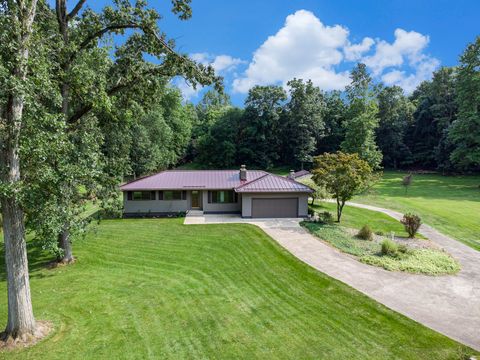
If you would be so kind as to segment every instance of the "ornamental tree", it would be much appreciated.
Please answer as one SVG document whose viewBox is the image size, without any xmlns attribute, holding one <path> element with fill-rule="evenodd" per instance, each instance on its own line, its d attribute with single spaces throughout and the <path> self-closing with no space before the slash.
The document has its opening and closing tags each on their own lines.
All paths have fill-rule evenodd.
<svg viewBox="0 0 480 360">
<path fill-rule="evenodd" d="M 337 206 L 337 222 L 341 221 L 342 213 L 345 203 L 355 195 L 367 189 L 373 182 L 376 178 L 370 165 L 366 161 L 361 159 L 358 154 L 349 154 L 341 152 L 335 153 L 325 153 L 314 158 L 313 180 L 319 187 L 324 187 L 329 194 L 336 200 Z"/>
</svg>

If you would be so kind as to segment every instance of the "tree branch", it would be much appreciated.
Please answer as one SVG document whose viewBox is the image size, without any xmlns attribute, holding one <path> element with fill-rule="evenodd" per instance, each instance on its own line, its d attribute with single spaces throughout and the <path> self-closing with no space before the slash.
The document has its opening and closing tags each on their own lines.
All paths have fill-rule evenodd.
<svg viewBox="0 0 480 360">
<path fill-rule="evenodd" d="M 79 0 L 75 7 L 72 10 L 67 16 L 67 17 L 69 20 L 75 17 L 81 9 L 87 0 Z"/>
<path fill-rule="evenodd" d="M 74 60 L 78 53 L 87 47 L 92 41 L 101 37 L 105 34 L 112 31 L 126 29 L 141 29 L 140 25 L 133 23 L 128 24 L 118 24 L 110 25 L 94 33 L 89 36 L 82 42 L 77 50 L 71 54 L 67 62 L 70 63 Z"/>
</svg>

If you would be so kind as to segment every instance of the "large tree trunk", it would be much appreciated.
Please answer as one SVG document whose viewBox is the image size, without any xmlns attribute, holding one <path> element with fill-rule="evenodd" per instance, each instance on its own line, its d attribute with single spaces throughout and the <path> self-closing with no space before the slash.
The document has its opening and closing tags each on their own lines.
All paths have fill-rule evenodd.
<svg viewBox="0 0 480 360">
<path fill-rule="evenodd" d="M 17 202 L 12 198 L 3 198 L 2 201 L 3 226 L 4 236 L 7 279 L 8 305 L 8 320 L 4 335 L 5 339 L 11 336 L 14 338 L 35 334 L 36 325 L 33 313 L 30 290 L 27 255 L 25 239 L 23 212 Z"/>
<path fill-rule="evenodd" d="M 23 117 L 24 97 L 23 90 L 14 88 L 10 93 L 5 112 L 5 129 L 3 129 L 0 146 L 0 174 L 3 181 L 7 186 L 8 192 L 0 197 L 2 210 L 7 281 L 8 305 L 8 317 L 6 329 L 3 334 L 3 338 L 14 337 L 34 336 L 36 328 L 31 299 L 24 225 L 24 214 L 18 200 L 17 187 L 21 182 L 20 172 L 19 143 Z M 36 0 L 32 0 L 28 6 L 24 3 L 20 3 L 10 9 L 10 14 L 19 28 L 13 30 L 16 34 L 16 43 L 18 47 L 11 75 L 20 84 L 25 82 L 27 78 L 29 40 L 36 11 Z"/>
<path fill-rule="evenodd" d="M 70 238 L 69 225 L 67 221 L 63 226 L 63 230 L 58 235 L 58 245 L 62 251 L 62 255 L 59 259 L 59 262 L 66 264 L 73 262 L 74 260 Z M 56 11 L 59 28 L 64 44 L 64 48 L 67 49 L 69 45 L 68 26 L 68 19 L 66 0 L 56 0 Z M 62 99 L 62 112 L 65 122 L 68 122 L 69 110 L 69 106 L 70 86 L 67 79 L 63 78 L 60 88 Z M 65 77 L 68 73 L 70 69 L 70 65 L 68 61 L 62 63 L 62 70 Z"/>
<path fill-rule="evenodd" d="M 74 259 L 72 251 L 72 245 L 70 239 L 70 232 L 68 226 L 66 226 L 63 231 L 59 234 L 58 239 L 59 245 L 63 252 L 62 257 L 58 260 L 61 262 L 66 264 L 74 262 L 75 259 Z"/>
</svg>

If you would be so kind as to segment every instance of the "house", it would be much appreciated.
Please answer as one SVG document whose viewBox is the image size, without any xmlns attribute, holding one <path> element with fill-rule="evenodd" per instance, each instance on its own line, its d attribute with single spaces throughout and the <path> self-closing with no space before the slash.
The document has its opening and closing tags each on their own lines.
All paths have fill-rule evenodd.
<svg viewBox="0 0 480 360">
<path fill-rule="evenodd" d="M 310 176 L 311 174 L 309 171 L 305 170 L 300 170 L 296 172 L 293 170 L 292 169 L 287 177 L 291 179 L 298 180 L 306 178 Z"/>
<path fill-rule="evenodd" d="M 135 180 L 121 186 L 120 190 L 124 193 L 124 217 L 149 216 L 160 216 L 192 210 L 200 210 L 204 213 L 237 213 L 246 218 L 275 218 L 306 217 L 308 212 L 308 197 L 312 190 L 308 187 L 291 179 L 258 170 L 247 170 L 243 164 L 240 170 L 169 170 Z"/>
</svg>

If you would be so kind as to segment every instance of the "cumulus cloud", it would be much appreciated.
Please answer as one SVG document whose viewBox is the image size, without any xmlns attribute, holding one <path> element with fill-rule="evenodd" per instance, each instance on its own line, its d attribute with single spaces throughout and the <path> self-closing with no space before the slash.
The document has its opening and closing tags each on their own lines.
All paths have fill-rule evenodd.
<svg viewBox="0 0 480 360">
<path fill-rule="evenodd" d="M 325 90 L 343 89 L 350 81 L 348 71 L 339 71 L 338 67 L 349 62 L 364 62 L 372 72 L 373 76 L 389 85 L 398 85 L 404 88 L 406 92 L 411 92 L 422 81 L 429 79 L 432 73 L 439 65 L 439 61 L 424 53 L 429 41 L 429 37 L 414 31 L 395 29 L 393 44 L 384 40 L 365 37 L 360 43 L 352 43 L 349 39 L 349 31 L 346 26 L 338 25 L 331 26 L 323 24 L 311 11 L 300 10 L 288 16 L 282 28 L 275 34 L 271 36 L 254 52 L 253 57 L 245 72 L 233 80 L 233 91 L 239 93 L 245 93 L 255 85 L 281 84 L 285 86 L 286 82 L 294 77 L 312 80 L 315 84 Z"/>
<path fill-rule="evenodd" d="M 344 48 L 345 59 L 351 61 L 356 61 L 361 59 L 364 53 L 368 52 L 371 48 L 372 46 L 375 42 L 372 38 L 368 37 L 365 37 L 362 41 L 361 43 L 348 45 Z"/>
<path fill-rule="evenodd" d="M 234 80 L 233 85 L 234 92 L 245 93 L 254 85 L 262 85 L 278 83 L 284 83 L 294 77 L 307 79 L 308 77 L 316 84 L 327 90 L 343 88 L 348 82 L 348 73 L 335 71 L 334 66 L 340 63 L 343 59 L 342 47 L 347 45 L 348 29 L 339 25 L 331 26 L 325 26 L 311 11 L 299 10 L 286 18 L 285 24 L 275 35 L 271 36 L 255 51 L 253 58 L 243 76 Z"/>
<path fill-rule="evenodd" d="M 229 55 L 220 55 L 216 56 L 208 53 L 195 53 L 190 55 L 190 59 L 191 58 L 196 61 L 205 65 L 211 65 L 217 73 L 224 73 L 236 69 L 238 65 L 246 63 L 243 59 L 235 58 Z"/>
</svg>

